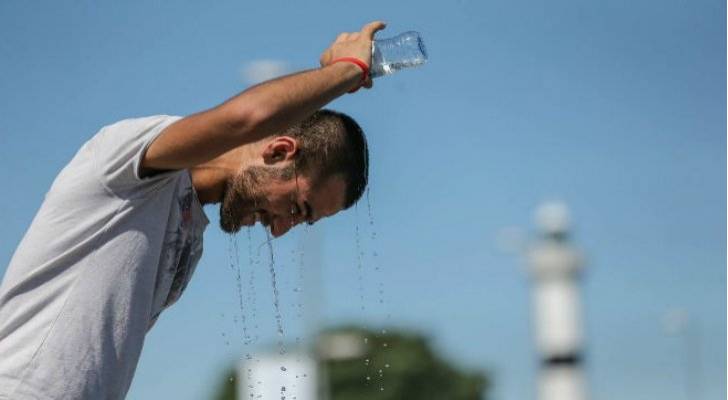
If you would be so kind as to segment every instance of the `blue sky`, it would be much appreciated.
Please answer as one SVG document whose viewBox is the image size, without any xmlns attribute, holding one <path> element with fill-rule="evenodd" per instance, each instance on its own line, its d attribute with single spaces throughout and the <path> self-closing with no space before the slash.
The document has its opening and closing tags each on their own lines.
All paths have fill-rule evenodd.
<svg viewBox="0 0 728 400">
<path fill-rule="evenodd" d="M 296 283 L 320 274 L 319 286 L 304 286 L 319 302 L 305 311 L 316 327 L 350 323 L 385 324 L 423 332 L 445 356 L 467 367 L 487 368 L 495 377 L 494 399 L 533 399 L 536 364 L 530 322 L 529 285 L 520 259 L 497 246 L 498 233 L 511 226 L 532 234 L 534 208 L 544 200 L 557 199 L 568 204 L 573 214 L 576 244 L 586 252 L 589 262 L 584 284 L 589 385 L 594 399 L 684 399 L 680 339 L 666 334 L 662 321 L 669 309 L 685 309 L 700 334 L 701 381 L 705 400 L 726 398 L 726 4 L 720 1 L 550 1 L 355 2 L 326 0 L 295 3 L 275 0 L 264 2 L 89 2 L 0 2 L 0 178 L 7 186 L 1 201 L 4 228 L 0 232 L 0 274 L 5 268 L 56 174 L 82 144 L 102 126 L 124 118 L 157 114 L 186 115 L 215 105 L 248 87 L 244 72 L 254 61 L 273 60 L 291 71 L 316 67 L 320 53 L 341 31 L 353 31 L 372 19 L 388 21 L 382 37 L 413 29 L 423 33 L 431 58 L 425 67 L 378 80 L 373 90 L 345 96 L 330 106 L 355 116 L 368 134 L 371 151 L 371 226 L 366 204 L 275 242 L 286 341 L 311 332 L 297 312 Z M 129 398 L 199 399 L 209 396 L 222 370 L 245 350 L 234 337 L 240 336 L 235 279 L 229 267 L 228 238 L 217 229 L 217 207 L 206 208 L 212 222 L 205 238 L 207 248 L 192 283 L 179 303 L 165 313 L 149 335 Z M 265 258 L 254 253 L 256 312 L 260 347 L 275 344 L 275 325 Z M 296 262 L 301 247 L 305 258 L 315 259 L 315 238 L 321 238 L 320 268 L 301 271 Z M 250 270 L 247 235 L 238 237 L 246 280 Z M 364 272 L 357 273 L 356 225 L 359 230 Z M 252 247 L 262 244 L 262 231 L 255 230 Z M 383 306 L 379 302 L 378 287 L 384 287 Z"/>
</svg>

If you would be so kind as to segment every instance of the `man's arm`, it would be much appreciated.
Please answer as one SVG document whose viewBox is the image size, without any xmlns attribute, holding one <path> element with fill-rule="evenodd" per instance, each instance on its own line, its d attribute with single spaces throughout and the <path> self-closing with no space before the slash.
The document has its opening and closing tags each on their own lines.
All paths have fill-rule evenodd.
<svg viewBox="0 0 728 400">
<path fill-rule="evenodd" d="M 361 84 L 362 71 L 357 65 L 347 62 L 329 63 L 339 57 L 356 57 L 369 65 L 371 58 L 371 42 L 375 32 L 384 28 L 384 24 L 379 21 L 365 25 L 361 32 L 340 34 L 337 40 L 321 56 L 322 68 L 302 72 L 268 81 L 248 89 L 217 107 L 184 118 L 168 126 L 149 147 L 142 162 L 142 171 L 185 169 L 203 163 L 243 144 L 253 142 L 271 134 L 278 133 L 301 121 L 331 101 Z M 371 87 L 371 81 L 367 80 L 365 87 Z"/>
</svg>

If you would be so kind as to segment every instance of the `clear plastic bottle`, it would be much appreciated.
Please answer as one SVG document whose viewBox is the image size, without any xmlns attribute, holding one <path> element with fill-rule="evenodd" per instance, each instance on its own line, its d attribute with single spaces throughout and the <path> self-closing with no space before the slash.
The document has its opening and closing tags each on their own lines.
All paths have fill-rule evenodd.
<svg viewBox="0 0 728 400">
<path fill-rule="evenodd" d="M 373 78 L 391 74 L 405 68 L 414 67 L 424 64 L 428 58 L 426 49 L 423 40 L 418 32 L 408 31 L 392 38 L 376 40 L 372 41 L 372 61 L 370 69 L 370 76 Z"/>
</svg>

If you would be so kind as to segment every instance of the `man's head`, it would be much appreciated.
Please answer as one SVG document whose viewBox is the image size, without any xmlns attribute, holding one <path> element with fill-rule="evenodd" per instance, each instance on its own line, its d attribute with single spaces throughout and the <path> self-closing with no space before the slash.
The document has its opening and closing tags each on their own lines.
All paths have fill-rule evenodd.
<svg viewBox="0 0 728 400">
<path fill-rule="evenodd" d="M 312 223 L 349 207 L 358 201 L 366 187 L 368 178 L 368 152 L 366 140 L 360 126 L 348 115 L 328 110 L 320 110 L 301 123 L 291 127 L 280 135 L 267 138 L 259 143 L 255 151 L 257 162 L 244 168 L 235 176 L 229 178 L 224 191 L 220 212 L 220 227 L 227 232 L 236 232 L 243 226 L 252 225 L 257 221 L 269 226 L 274 237 L 281 236 L 294 226 L 302 222 Z"/>
</svg>

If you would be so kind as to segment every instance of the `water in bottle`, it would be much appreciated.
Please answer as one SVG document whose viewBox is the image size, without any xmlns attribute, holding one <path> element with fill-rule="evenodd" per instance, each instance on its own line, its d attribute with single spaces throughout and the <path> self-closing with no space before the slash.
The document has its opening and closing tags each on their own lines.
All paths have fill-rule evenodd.
<svg viewBox="0 0 728 400">
<path fill-rule="evenodd" d="M 427 54 L 424 43 L 419 33 L 412 31 L 408 31 L 392 38 L 376 40 L 372 41 L 372 61 L 369 75 L 373 78 L 391 74 L 402 69 L 422 65 L 427 61 Z"/>
</svg>

